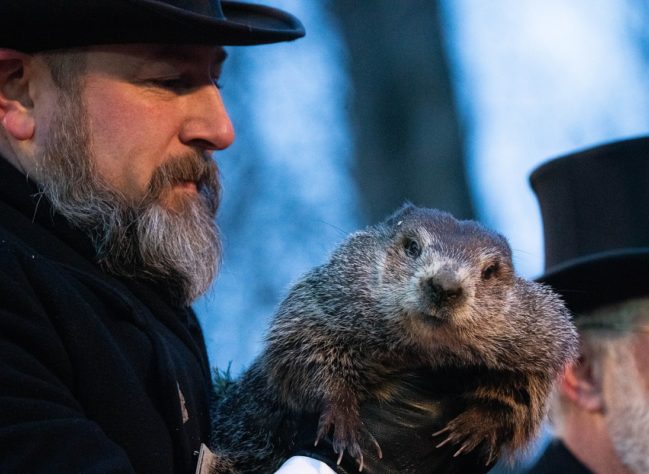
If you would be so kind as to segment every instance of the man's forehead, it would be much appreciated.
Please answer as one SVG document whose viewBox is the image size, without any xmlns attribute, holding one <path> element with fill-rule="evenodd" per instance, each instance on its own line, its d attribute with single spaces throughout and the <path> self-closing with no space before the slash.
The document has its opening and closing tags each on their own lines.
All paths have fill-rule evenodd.
<svg viewBox="0 0 649 474">
<path fill-rule="evenodd" d="M 227 58 L 227 54 L 223 47 L 219 46 L 210 47 L 186 45 L 153 45 L 147 55 L 150 59 L 163 60 L 167 59 L 185 62 L 195 62 L 203 59 L 205 49 L 210 50 L 210 58 L 213 63 L 222 63 Z"/>
<path fill-rule="evenodd" d="M 125 69 L 138 69 L 149 64 L 160 63 L 195 64 L 208 64 L 217 66 L 225 61 L 227 54 L 222 46 L 188 45 L 148 44 L 129 44 L 127 45 L 104 45 L 86 48 L 90 62 L 111 63 Z"/>
<path fill-rule="evenodd" d="M 645 297 L 627 300 L 598 308 L 584 315 L 580 315 L 576 318 L 575 322 L 579 330 L 612 330 L 623 331 L 630 330 L 634 328 L 647 326 L 649 322 L 649 297 Z"/>
</svg>

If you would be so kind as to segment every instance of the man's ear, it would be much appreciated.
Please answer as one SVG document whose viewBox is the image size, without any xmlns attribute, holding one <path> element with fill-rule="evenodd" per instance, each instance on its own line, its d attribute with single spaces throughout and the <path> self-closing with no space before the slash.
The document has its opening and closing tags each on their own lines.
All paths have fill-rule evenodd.
<svg viewBox="0 0 649 474">
<path fill-rule="evenodd" d="M 599 372 L 594 365 L 593 361 L 590 357 L 582 355 L 576 362 L 566 367 L 564 374 L 560 382 L 560 390 L 564 396 L 583 409 L 587 411 L 602 411 L 604 407 Z"/>
<path fill-rule="evenodd" d="M 31 56 L 16 51 L 5 49 L 0 49 L 0 123 L 8 135 L 16 140 L 28 140 L 34 135 L 35 125 L 33 114 L 33 104 L 29 92 L 29 76 L 28 72 Z"/>
</svg>

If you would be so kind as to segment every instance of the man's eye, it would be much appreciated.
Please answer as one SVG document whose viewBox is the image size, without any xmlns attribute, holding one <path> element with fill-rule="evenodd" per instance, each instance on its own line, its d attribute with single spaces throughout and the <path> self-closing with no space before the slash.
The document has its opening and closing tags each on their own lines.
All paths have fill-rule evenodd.
<svg viewBox="0 0 649 474">
<path fill-rule="evenodd" d="M 169 78 L 157 78 L 148 80 L 147 82 L 156 87 L 179 93 L 186 92 L 198 86 L 189 79 L 184 77 L 171 77 Z M 212 83 L 219 89 L 223 88 L 221 83 L 220 83 L 218 78 L 213 78 Z"/>
<path fill-rule="evenodd" d="M 154 81 L 154 82 L 161 87 L 174 90 L 185 89 L 187 86 L 186 81 L 180 78 L 172 78 L 168 79 L 162 79 Z"/>
<path fill-rule="evenodd" d="M 181 92 L 187 90 L 191 88 L 191 84 L 185 78 L 179 77 L 172 77 L 170 78 L 158 78 L 149 80 L 148 82 L 156 87 L 165 89 L 176 92 Z"/>
</svg>

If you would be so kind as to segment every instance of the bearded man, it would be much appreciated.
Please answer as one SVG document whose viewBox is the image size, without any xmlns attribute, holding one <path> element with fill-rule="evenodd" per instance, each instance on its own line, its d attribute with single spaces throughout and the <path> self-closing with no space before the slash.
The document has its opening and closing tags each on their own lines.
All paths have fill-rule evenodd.
<svg viewBox="0 0 649 474">
<path fill-rule="evenodd" d="M 643 137 L 607 144 L 582 151 L 545 163 L 532 174 L 531 181 L 540 203 L 544 223 L 546 250 L 546 271 L 540 279 L 560 292 L 573 312 L 581 340 L 581 355 L 577 364 L 567 368 L 557 391 L 551 412 L 551 420 L 556 436 L 529 473 L 649 473 L 649 211 L 649 138 Z"/>
<path fill-rule="evenodd" d="M 305 33 L 299 21 L 285 12 L 256 5 L 210 0 L 28 0 L 0 2 L 0 77 L 0 473 L 55 472 L 117 472 L 188 473 L 196 470 L 197 453 L 209 434 L 208 404 L 211 378 L 202 333 L 190 303 L 210 286 L 219 262 L 219 240 L 214 220 L 219 198 L 218 172 L 210 154 L 228 147 L 235 136 L 216 83 L 225 55 L 223 45 L 261 44 L 296 39 Z"/>
</svg>

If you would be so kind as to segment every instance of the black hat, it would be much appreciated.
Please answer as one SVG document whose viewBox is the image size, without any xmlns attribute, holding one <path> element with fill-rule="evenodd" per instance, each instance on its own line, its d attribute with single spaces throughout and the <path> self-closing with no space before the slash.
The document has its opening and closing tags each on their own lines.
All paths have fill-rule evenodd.
<svg viewBox="0 0 649 474">
<path fill-rule="evenodd" d="M 265 44 L 296 39 L 305 35 L 303 26 L 297 18 L 280 10 L 256 4 L 214 0 L 0 0 L 0 15 L 3 25 L 0 31 L 0 48 L 8 48 L 28 52 L 101 44 L 122 43 L 168 43 L 191 44 L 237 45 Z"/>
<path fill-rule="evenodd" d="M 649 137 L 641 137 L 601 145 L 564 156 L 545 163 L 532 172 L 530 181 L 539 201 L 544 225 L 545 257 L 545 273 L 536 280 L 549 284 L 562 295 L 571 311 L 578 314 L 631 298 L 649 296 Z"/>
</svg>

